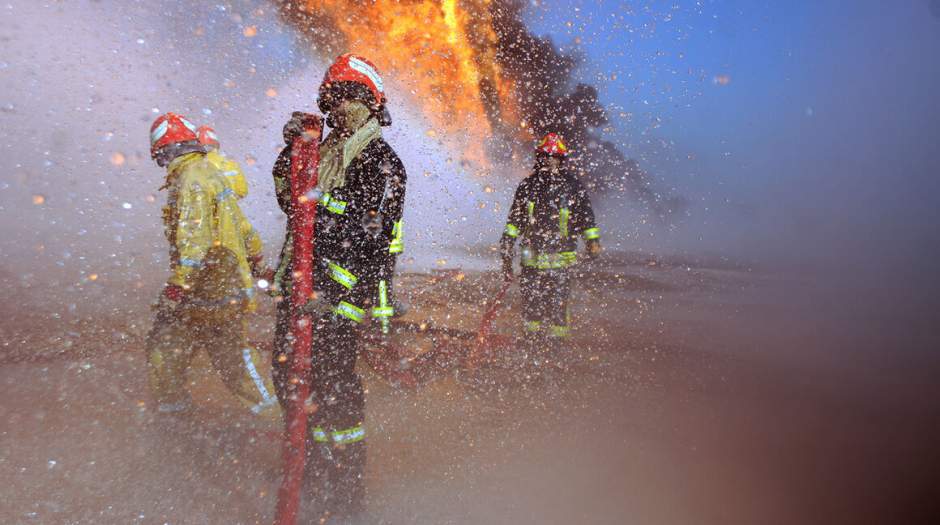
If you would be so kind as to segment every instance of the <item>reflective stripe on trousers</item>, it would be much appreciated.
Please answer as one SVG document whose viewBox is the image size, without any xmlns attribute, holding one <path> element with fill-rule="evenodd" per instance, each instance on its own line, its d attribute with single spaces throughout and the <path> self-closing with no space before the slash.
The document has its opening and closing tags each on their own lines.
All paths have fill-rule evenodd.
<svg viewBox="0 0 940 525">
<path fill-rule="evenodd" d="M 382 334 L 389 334 L 390 324 L 389 318 L 393 316 L 394 312 L 393 307 L 388 305 L 387 280 L 380 280 L 378 286 L 378 305 L 372 309 L 372 316 L 380 319 L 382 328 Z"/>
<path fill-rule="evenodd" d="M 559 230 L 562 238 L 568 238 L 568 226 L 569 222 L 570 212 L 568 208 L 561 208 L 559 211 Z"/>
<path fill-rule="evenodd" d="M 547 336 L 558 338 L 564 338 L 570 336 L 570 331 L 569 326 L 548 324 L 546 327 Z M 534 320 L 526 320 L 523 327 L 525 332 L 530 333 L 537 333 L 542 331 L 543 325 L 541 321 Z"/>
<path fill-rule="evenodd" d="M 362 423 L 353 427 L 342 430 L 335 430 L 329 433 L 321 427 L 315 427 L 312 433 L 315 442 L 326 443 L 332 440 L 333 443 L 341 445 L 348 444 L 364 440 L 365 432 Z"/>
<path fill-rule="evenodd" d="M 529 333 L 538 332 L 541 330 L 541 321 L 526 320 L 524 323 L 524 330 Z"/>
<path fill-rule="evenodd" d="M 357 323 L 362 323 L 365 312 L 363 309 L 345 301 L 341 301 L 333 310 L 335 314 L 345 317 Z"/>
<path fill-rule="evenodd" d="M 252 353 L 250 348 L 244 348 L 242 352 L 242 357 L 249 375 L 262 398 L 262 402 L 252 407 L 251 411 L 255 413 L 259 413 L 276 402 L 276 399 L 268 391 L 252 359 Z"/>
<path fill-rule="evenodd" d="M 403 220 L 399 220 L 394 223 L 392 231 L 392 238 L 389 245 L 389 253 L 394 254 L 402 253 L 404 248 L 403 239 Z"/>
<path fill-rule="evenodd" d="M 550 325 L 548 330 L 548 334 L 552 337 L 561 338 L 565 338 L 569 336 L 570 332 L 568 326 Z"/>
</svg>

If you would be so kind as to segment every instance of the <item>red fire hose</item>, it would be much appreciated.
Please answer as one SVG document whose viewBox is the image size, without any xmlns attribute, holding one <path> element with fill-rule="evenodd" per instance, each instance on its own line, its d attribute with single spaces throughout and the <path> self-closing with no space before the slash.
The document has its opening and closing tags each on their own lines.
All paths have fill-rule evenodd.
<svg viewBox="0 0 940 525">
<path fill-rule="evenodd" d="M 305 133 L 293 140 L 291 152 L 291 168 L 290 179 L 292 212 L 290 218 L 290 230 L 293 240 L 291 306 L 292 359 L 289 380 L 293 388 L 293 394 L 288 403 L 285 430 L 285 443 L 283 451 L 284 475 L 278 494 L 275 525 L 295 525 L 299 506 L 299 495 L 303 477 L 307 423 L 305 404 L 310 392 L 308 381 L 310 368 L 313 319 L 311 315 L 302 311 L 314 293 L 312 280 L 314 229 L 317 200 L 314 194 L 317 184 L 319 153 L 319 140 L 322 128 L 321 118 L 308 114 L 303 123 Z"/>
<path fill-rule="evenodd" d="M 501 288 L 490 302 L 486 306 L 481 321 L 477 336 L 476 345 L 474 345 L 466 362 L 465 366 L 469 371 L 473 371 L 480 365 L 481 361 L 490 351 L 492 344 L 491 335 L 493 323 L 498 312 L 503 303 L 503 299 L 511 284 L 511 280 L 503 280 Z"/>
</svg>

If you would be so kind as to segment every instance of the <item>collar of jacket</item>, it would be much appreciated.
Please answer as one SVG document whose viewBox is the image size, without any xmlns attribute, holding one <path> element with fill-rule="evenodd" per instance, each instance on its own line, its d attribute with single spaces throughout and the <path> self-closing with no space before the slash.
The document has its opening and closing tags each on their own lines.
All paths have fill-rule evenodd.
<svg viewBox="0 0 940 525">
<path fill-rule="evenodd" d="M 198 152 L 193 152 L 176 157 L 167 167 L 167 175 L 163 185 L 159 189 L 158 191 L 168 188 L 173 184 L 184 167 L 204 157 L 206 154 Z"/>
</svg>

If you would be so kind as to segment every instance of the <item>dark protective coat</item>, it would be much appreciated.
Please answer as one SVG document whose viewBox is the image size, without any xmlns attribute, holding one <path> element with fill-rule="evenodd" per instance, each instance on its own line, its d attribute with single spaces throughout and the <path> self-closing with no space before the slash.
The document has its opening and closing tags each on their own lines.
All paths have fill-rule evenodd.
<svg viewBox="0 0 940 525">
<path fill-rule="evenodd" d="M 523 180 L 517 189 L 511 206 L 508 220 L 500 244 L 504 265 L 510 267 L 514 254 L 514 243 L 519 238 L 522 251 L 522 270 L 520 276 L 520 286 L 522 294 L 524 327 L 532 342 L 537 343 L 537 337 L 544 335 L 556 338 L 564 338 L 569 334 L 568 302 L 570 291 L 570 279 L 567 268 L 576 262 L 577 238 L 582 235 L 585 240 L 597 240 L 599 234 L 589 197 L 578 179 L 565 171 L 553 172 L 537 169 L 534 173 Z"/>
<path fill-rule="evenodd" d="M 360 378 L 355 369 L 359 348 L 359 325 L 372 305 L 379 282 L 387 278 L 391 257 L 389 249 L 399 231 L 405 196 L 406 172 L 398 156 L 382 138 L 376 138 L 346 168 L 344 185 L 320 199 L 316 218 L 314 244 L 314 288 L 324 303 L 314 327 L 310 384 L 313 401 L 319 409 L 309 418 L 308 451 L 305 476 L 308 498 L 316 498 L 314 505 L 340 515 L 360 511 L 364 503 L 363 471 L 365 464 L 364 394 Z M 281 300 L 278 305 L 273 372 L 276 391 L 284 406 L 292 391 L 289 378 L 291 346 L 289 300 Z M 272 171 L 279 205 L 286 214 L 291 215 L 290 175 L 291 169 L 290 146 L 286 146 L 278 158 Z M 284 294 L 290 288 L 292 240 L 286 238 L 275 283 Z"/>
<path fill-rule="evenodd" d="M 597 238 L 597 225 L 589 197 L 581 183 L 572 175 L 563 170 L 559 173 L 537 170 L 522 181 L 518 187 L 511 205 L 506 227 L 500 243 L 503 257 L 512 259 L 515 240 L 519 238 L 522 250 L 529 250 L 532 255 L 572 252 L 576 249 L 578 236 L 584 235 L 585 239 Z"/>
<path fill-rule="evenodd" d="M 316 259 L 348 258 L 358 266 L 362 265 L 370 281 L 377 281 L 386 268 L 389 245 L 394 237 L 393 231 L 395 224 L 400 222 L 403 214 L 407 176 L 404 166 L 397 155 L 384 139 L 378 138 L 370 143 L 347 168 L 345 186 L 332 191 L 331 200 L 347 203 L 343 214 L 332 213 L 327 206 L 318 206 L 315 240 Z M 290 175 L 290 148 L 288 144 L 279 155 L 272 171 L 278 203 L 285 215 L 291 216 Z M 282 248 L 277 283 L 284 291 L 289 289 L 291 246 L 286 239 Z M 382 227 L 379 236 L 369 235 L 363 225 L 369 214 L 377 212 L 381 217 Z M 315 282 L 315 288 L 322 283 Z"/>
</svg>

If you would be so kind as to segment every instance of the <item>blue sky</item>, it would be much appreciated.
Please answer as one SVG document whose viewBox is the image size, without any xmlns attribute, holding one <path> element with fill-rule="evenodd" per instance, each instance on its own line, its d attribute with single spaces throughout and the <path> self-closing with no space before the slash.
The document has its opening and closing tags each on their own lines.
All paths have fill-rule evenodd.
<svg viewBox="0 0 940 525">
<path fill-rule="evenodd" d="M 627 153 L 640 159 L 667 187 L 674 186 L 695 204 L 683 230 L 702 246 L 728 251 L 766 251 L 774 258 L 798 252 L 860 251 L 874 244 L 913 261 L 936 249 L 936 144 L 940 136 L 940 59 L 940 16 L 934 14 L 929 1 L 789 2 L 651 2 L 629 9 L 633 3 L 574 1 L 528 8 L 527 16 L 532 29 L 567 49 L 576 44 L 585 58 L 578 77 L 599 87 L 612 116 L 612 137 Z M 726 85 L 714 80 L 726 74 Z"/>
</svg>

